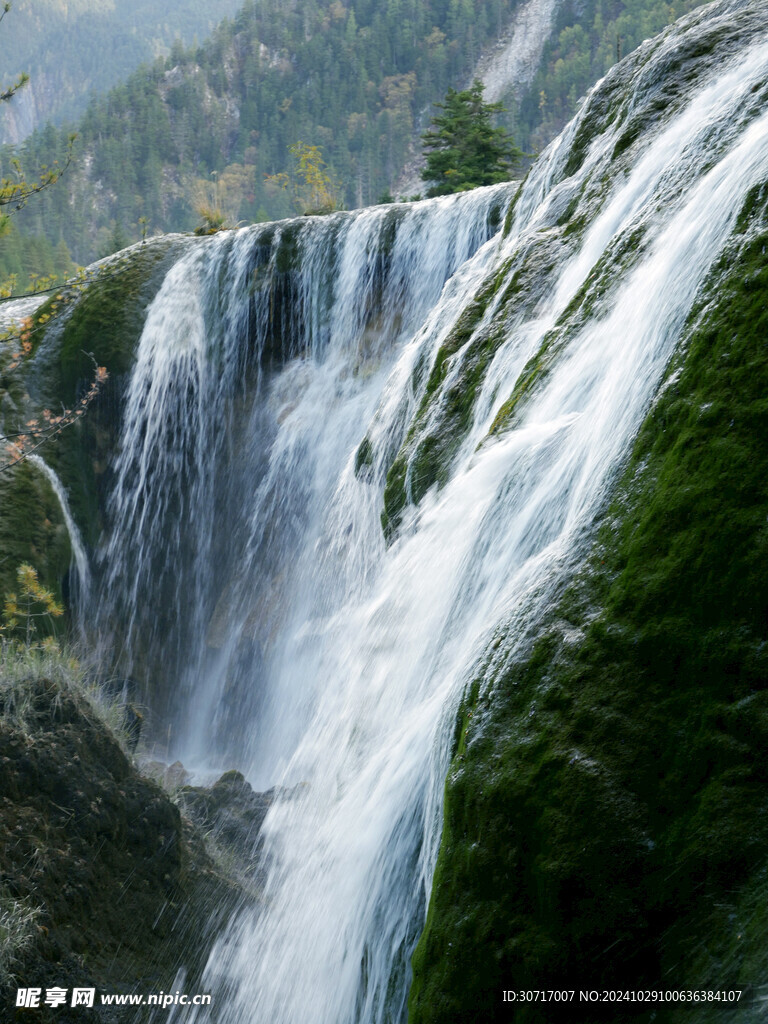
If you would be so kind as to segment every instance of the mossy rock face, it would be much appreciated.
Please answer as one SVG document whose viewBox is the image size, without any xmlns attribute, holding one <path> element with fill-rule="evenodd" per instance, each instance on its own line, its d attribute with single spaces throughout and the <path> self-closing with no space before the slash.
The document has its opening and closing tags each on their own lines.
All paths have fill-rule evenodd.
<svg viewBox="0 0 768 1024">
<path fill-rule="evenodd" d="M 679 25 L 671 27 L 637 49 L 611 68 L 602 84 L 590 94 L 574 125 L 573 137 L 564 152 L 568 154 L 562 165 L 562 176 L 567 178 L 579 172 L 593 143 L 610 128 L 624 118 L 623 129 L 614 144 L 612 158 L 619 161 L 651 127 L 669 119 L 687 101 L 692 92 L 716 64 L 720 64 L 744 49 L 761 32 L 760 15 L 753 11 L 729 12 L 727 23 L 701 9 L 686 16 L 688 30 L 681 34 Z M 667 45 L 671 36 L 674 45 Z"/>
<path fill-rule="evenodd" d="M 149 307 L 171 264 L 187 242 L 177 236 L 167 236 L 133 248 L 99 270 L 65 314 L 45 323 L 45 333 L 36 331 L 36 353 L 27 374 L 31 401 L 41 409 L 71 408 L 92 383 L 96 364 L 107 368 L 109 378 L 84 417 L 43 448 L 40 454 L 60 476 L 69 494 L 70 508 L 86 543 L 95 544 L 101 530 L 101 517 L 108 490 L 110 465 L 121 423 L 125 389 Z M 49 315 L 50 303 L 44 304 L 35 315 L 36 324 Z"/>
<path fill-rule="evenodd" d="M 454 758 L 446 784 L 444 829 L 426 925 L 414 956 L 410 1024 L 485 1024 L 549 1020 L 539 1005 L 502 1003 L 505 988 L 741 989 L 743 1019 L 750 1019 L 750 998 L 768 968 L 765 903 L 768 838 L 766 745 L 768 738 L 768 284 L 766 189 L 749 196 L 730 247 L 713 270 L 661 392 L 644 423 L 590 552 L 524 658 L 480 679 L 460 711 Z M 651 1020 L 647 1006 L 582 1004 L 569 1004 L 568 1021 Z M 725 1020 L 735 1007 L 714 1004 L 654 1006 L 657 1021 Z"/>
<path fill-rule="evenodd" d="M 25 700 L 24 723 L 4 701 L 8 691 L 0 685 L 0 763 L 4 775 L 0 804 L 0 895 L 39 910 L 32 940 L 13 967 L 20 983 L 43 987 L 96 987 L 99 992 L 123 993 L 137 991 L 169 991 L 181 966 L 188 968 L 188 991 L 202 991 L 200 975 L 212 943 L 230 908 L 249 894 L 207 854 L 202 832 L 180 816 L 179 810 L 156 784 L 139 775 L 114 738 L 80 694 L 58 680 L 34 675 L 16 685 L 15 698 Z M 2 1021 L 25 1021 L 29 1011 L 15 1010 L 15 982 L 0 988 Z M 34 1015 L 44 1024 L 76 1024 L 78 1010 L 41 1008 Z M 109 1024 L 118 1019 L 96 1005 L 93 1020 Z M 139 1013 L 135 1024 L 145 1024 L 150 1015 Z"/>
<path fill-rule="evenodd" d="M 57 397 L 71 405 L 84 382 L 90 382 L 93 376 L 93 362 L 105 366 L 111 375 L 119 376 L 130 371 L 135 357 L 137 343 L 142 331 L 148 306 L 156 293 L 170 263 L 169 255 L 178 255 L 179 238 L 172 236 L 131 248 L 113 262 L 101 268 L 96 277 L 87 287 L 64 325 L 57 348 L 58 368 Z M 45 305 L 38 313 L 45 315 Z"/>
<path fill-rule="evenodd" d="M 71 558 L 69 537 L 58 500 L 47 479 L 33 463 L 22 462 L 0 476 L 0 550 L 3 554 L 0 564 L 0 599 L 17 589 L 16 571 L 23 562 L 34 566 L 41 582 L 60 599 Z M 39 623 L 41 633 L 48 634 L 54 630 L 53 620 Z"/>
<path fill-rule="evenodd" d="M 500 304 L 502 308 L 516 290 L 516 278 L 509 284 L 510 264 L 505 264 L 489 277 L 472 302 L 468 303 L 436 354 L 419 407 L 401 449 L 388 472 L 385 486 L 382 524 L 387 541 L 393 539 L 408 504 L 417 505 L 434 483 L 442 487 L 449 479 L 451 462 L 471 427 L 475 400 L 491 360 L 504 336 L 499 329 L 479 330 L 489 304 L 506 285 Z"/>
<path fill-rule="evenodd" d="M 493 270 L 464 309 L 436 352 L 414 417 L 387 474 L 381 520 L 386 540 L 393 541 L 408 505 L 417 506 L 425 494 L 436 484 L 440 489 L 449 480 L 453 461 L 473 428 L 476 403 L 494 356 L 507 337 L 510 318 L 522 319 L 533 312 L 549 286 L 563 251 L 564 231 L 536 236 Z M 424 371 L 421 366 L 419 378 L 413 382 L 417 391 Z"/>
</svg>

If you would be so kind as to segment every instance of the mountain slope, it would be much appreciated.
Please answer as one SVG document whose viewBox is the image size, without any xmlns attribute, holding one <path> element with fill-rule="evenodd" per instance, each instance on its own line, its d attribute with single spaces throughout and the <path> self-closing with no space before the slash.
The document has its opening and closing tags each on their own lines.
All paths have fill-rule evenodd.
<svg viewBox="0 0 768 1024">
<path fill-rule="evenodd" d="M 209 191 L 208 204 L 221 203 L 235 221 L 285 216 L 293 212 L 285 194 L 264 177 L 291 169 L 290 147 L 300 140 L 319 145 L 342 185 L 346 206 L 369 205 L 394 186 L 407 162 L 414 159 L 431 104 L 451 85 L 461 84 L 486 67 L 495 91 L 503 90 L 509 75 L 488 57 L 494 45 L 516 26 L 517 0 L 485 0 L 472 4 L 428 4 L 423 0 L 391 0 L 384 7 L 360 0 L 345 5 L 336 0 L 313 4 L 298 0 L 287 10 L 273 0 L 257 4 L 249 0 L 234 20 L 221 26 L 204 46 L 156 64 L 92 103 L 81 122 L 78 163 L 65 186 L 51 192 L 21 217 L 26 233 L 64 237 L 76 259 L 85 262 L 97 255 L 116 225 L 135 239 L 140 216 L 146 218 L 151 229 L 190 229 L 196 221 L 193 196 Z M 641 41 L 649 26 L 662 27 L 695 0 L 677 0 L 671 5 L 645 0 L 626 5 L 616 0 L 565 0 L 555 7 L 554 33 L 545 47 L 544 62 L 529 86 L 530 67 L 515 74 L 525 88 L 509 98 L 509 121 L 525 147 L 537 145 L 565 122 L 585 90 L 615 59 L 615 34 L 620 31 L 627 47 Z M 63 154 L 63 137 L 47 129 L 29 140 L 27 163 L 47 162 L 53 153 Z M 548 98 L 534 99 L 545 81 Z"/>
<path fill-rule="evenodd" d="M 154 0 L 137 0 L 129 5 L 111 0 L 17 0 L 0 30 L 0 64 L 9 80 L 22 72 L 30 73 L 30 82 L 11 104 L 5 106 L 0 124 L 0 142 L 20 142 L 36 128 L 51 120 L 57 123 L 81 115 L 92 93 L 103 93 L 142 64 L 169 52 L 174 43 L 190 45 L 198 38 L 205 38 L 224 17 L 235 14 L 240 0 L 165 0 L 160 7 Z"/>
</svg>

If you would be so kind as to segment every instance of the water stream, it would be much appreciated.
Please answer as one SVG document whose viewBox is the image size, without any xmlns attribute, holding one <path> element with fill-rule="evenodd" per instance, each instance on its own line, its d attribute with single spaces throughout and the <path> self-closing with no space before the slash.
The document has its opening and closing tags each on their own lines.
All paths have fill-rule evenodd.
<svg viewBox="0 0 768 1024">
<path fill-rule="evenodd" d="M 33 453 L 27 456 L 27 460 L 38 467 L 49 481 L 58 500 L 69 536 L 73 559 L 77 571 L 78 589 L 74 602 L 75 607 L 87 606 L 90 598 L 91 576 L 88 558 L 79 529 L 72 516 L 66 491 L 60 479 L 53 469 L 39 456 Z"/>
</svg>

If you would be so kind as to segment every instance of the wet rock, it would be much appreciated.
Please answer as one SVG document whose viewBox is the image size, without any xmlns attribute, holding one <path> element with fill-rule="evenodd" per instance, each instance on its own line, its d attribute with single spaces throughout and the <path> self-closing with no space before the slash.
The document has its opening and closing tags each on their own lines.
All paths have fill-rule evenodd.
<svg viewBox="0 0 768 1024">
<path fill-rule="evenodd" d="M 232 873 L 209 855 L 199 827 L 183 818 L 178 808 L 156 782 L 139 774 L 114 738 L 81 696 L 48 679 L 33 679 L 28 684 L 23 724 L 7 703 L 0 707 L 0 896 L 37 911 L 32 938 L 13 966 L 13 975 L 28 986 L 94 986 L 100 992 L 168 991 L 180 966 L 186 967 L 189 986 L 196 984 L 210 946 L 234 902 L 249 898 Z M 219 842 L 233 838 L 244 850 L 247 836 L 254 837 L 265 812 L 241 775 L 212 788 L 209 813 L 219 825 Z M 15 980 L 3 990 L 0 979 L 0 1021 L 16 1020 Z M 42 1008 L 34 1013 L 37 1024 L 70 1024 L 70 1010 Z M 177 763 L 164 770 L 164 775 L 182 786 L 189 778 L 182 765 Z M 106 1023 L 111 1019 L 94 1009 L 93 1020 Z"/>
<path fill-rule="evenodd" d="M 240 771 L 232 770 L 222 775 L 212 787 L 184 787 L 179 794 L 179 803 L 186 815 L 209 835 L 216 847 L 225 848 L 233 860 L 237 872 L 242 879 L 261 882 L 260 854 L 262 845 L 260 831 L 267 813 L 279 792 L 275 788 L 263 793 L 255 792 Z"/>
</svg>

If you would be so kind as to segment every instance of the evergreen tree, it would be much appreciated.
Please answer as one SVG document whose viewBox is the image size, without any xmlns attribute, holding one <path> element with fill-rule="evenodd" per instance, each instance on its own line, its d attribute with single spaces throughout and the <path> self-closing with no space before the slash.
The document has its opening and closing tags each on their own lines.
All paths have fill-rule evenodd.
<svg viewBox="0 0 768 1024">
<path fill-rule="evenodd" d="M 436 105 L 443 113 L 433 117 L 431 129 L 421 135 L 427 155 L 426 166 L 422 173 L 423 180 L 433 183 L 427 193 L 429 197 L 448 194 L 508 180 L 514 167 L 523 155 L 505 130 L 493 126 L 491 116 L 503 109 L 501 103 L 486 103 L 483 99 L 483 83 L 476 78 L 470 88 L 464 91 L 448 90 L 444 102 Z"/>
</svg>

